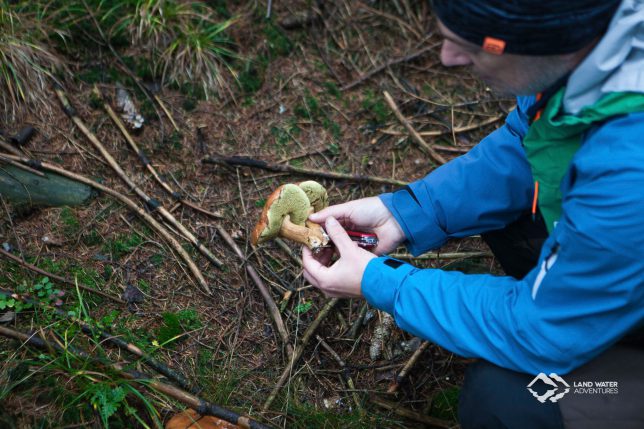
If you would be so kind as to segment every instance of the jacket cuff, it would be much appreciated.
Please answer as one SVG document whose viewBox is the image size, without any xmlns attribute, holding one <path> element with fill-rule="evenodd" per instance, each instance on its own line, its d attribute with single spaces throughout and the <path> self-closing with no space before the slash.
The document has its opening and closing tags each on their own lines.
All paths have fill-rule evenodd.
<svg viewBox="0 0 644 429">
<path fill-rule="evenodd" d="M 392 258 L 386 257 L 378 257 L 371 260 L 368 264 L 363 275 L 361 285 L 362 293 L 367 301 L 373 306 L 390 314 L 394 315 L 395 298 L 399 287 L 405 280 L 408 275 L 417 270 L 414 266 Z"/>
<path fill-rule="evenodd" d="M 439 247 L 444 243 L 447 238 L 447 234 L 442 230 L 436 221 L 436 217 L 435 213 L 429 213 L 420 204 L 416 196 L 413 188 L 418 185 L 414 183 L 399 190 L 392 193 L 381 194 L 379 197 L 383 203 L 392 214 L 403 230 L 407 239 L 407 249 L 415 256 Z"/>
</svg>

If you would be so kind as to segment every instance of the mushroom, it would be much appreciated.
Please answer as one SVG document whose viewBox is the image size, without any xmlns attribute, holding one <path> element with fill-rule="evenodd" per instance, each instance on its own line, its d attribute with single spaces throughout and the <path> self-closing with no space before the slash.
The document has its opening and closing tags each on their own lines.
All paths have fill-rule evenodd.
<svg viewBox="0 0 644 429">
<path fill-rule="evenodd" d="M 328 243 L 328 237 L 319 225 L 315 228 L 305 227 L 305 222 L 314 209 L 311 205 L 305 191 L 296 184 L 285 184 L 276 189 L 268 198 L 263 209 L 260 219 L 252 233 L 251 242 L 255 245 L 279 236 L 289 239 L 308 246 L 311 250 L 316 250 Z"/>
<path fill-rule="evenodd" d="M 317 212 L 327 207 L 328 205 L 328 195 L 326 190 L 320 183 L 310 180 L 302 182 L 298 183 L 298 185 L 306 194 L 310 204 L 313 208 L 312 212 Z M 320 235 L 327 237 L 326 233 L 321 226 L 307 219 L 304 224 L 310 229 L 314 230 L 316 235 Z"/>
<path fill-rule="evenodd" d="M 306 194 L 308 198 L 310 204 L 313 208 L 315 213 L 327 207 L 328 205 L 328 196 L 325 188 L 319 183 L 315 181 L 310 180 L 302 182 L 298 183 L 298 185 Z"/>
</svg>

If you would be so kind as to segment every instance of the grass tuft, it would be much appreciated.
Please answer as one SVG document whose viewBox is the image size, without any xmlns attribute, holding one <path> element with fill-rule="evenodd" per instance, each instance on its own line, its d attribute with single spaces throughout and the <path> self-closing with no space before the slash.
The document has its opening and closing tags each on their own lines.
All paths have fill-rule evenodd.
<svg viewBox="0 0 644 429">
<path fill-rule="evenodd" d="M 37 9 L 24 6 L 21 2 L 15 4 L 6 0 L 0 0 L 0 110 L 6 122 L 15 120 L 18 115 L 31 111 L 47 111 L 49 107 L 48 96 L 47 92 L 50 79 L 54 78 L 55 74 L 64 68 L 61 59 L 51 51 L 44 42 L 51 30 L 45 24 Z"/>
</svg>

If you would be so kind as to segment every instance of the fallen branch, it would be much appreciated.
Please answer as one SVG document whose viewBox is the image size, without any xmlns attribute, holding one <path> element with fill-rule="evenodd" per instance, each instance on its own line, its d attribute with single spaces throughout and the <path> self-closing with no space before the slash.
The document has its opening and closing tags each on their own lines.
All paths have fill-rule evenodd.
<svg viewBox="0 0 644 429">
<path fill-rule="evenodd" d="M 413 354 L 398 374 L 396 375 L 394 380 L 387 390 L 387 393 L 391 394 L 396 392 L 403 381 L 411 369 L 413 367 L 424 351 L 429 345 L 429 341 L 423 341 L 418 348 Z"/>
<path fill-rule="evenodd" d="M 158 211 L 161 216 L 174 227 L 217 268 L 222 269 L 224 264 L 207 248 L 199 241 L 195 235 L 191 232 L 170 213 L 158 200 L 150 198 L 139 186 L 134 183 L 98 139 L 85 125 L 75 109 L 70 103 L 62 89 L 58 87 L 54 90 L 62 105 L 65 112 L 79 129 L 100 153 L 110 166 L 117 174 L 146 204 L 151 209 Z"/>
<path fill-rule="evenodd" d="M 0 160 L 4 163 L 6 163 L 22 170 L 38 176 L 41 177 L 45 177 L 45 174 L 29 167 L 12 160 L 5 157 L 1 154 L 0 155 Z"/>
<path fill-rule="evenodd" d="M 102 296 L 103 297 L 111 300 L 120 304 L 125 304 L 125 301 L 117 297 L 108 294 L 72 280 L 53 274 L 25 261 L 21 258 L 10 253 L 1 248 L 0 249 L 0 255 L 15 262 L 25 268 L 42 275 L 63 283 L 75 286 L 77 285 L 79 289 Z"/>
<path fill-rule="evenodd" d="M 279 335 L 287 350 L 287 357 L 292 358 L 294 351 L 289 339 L 289 334 L 283 321 L 279 310 L 268 289 L 257 272 L 252 265 L 248 262 L 246 257 L 239 247 L 225 229 L 219 225 L 216 226 L 217 231 L 224 240 L 233 250 L 245 266 L 246 270 L 258 289 L 264 300 Z"/>
<path fill-rule="evenodd" d="M 333 298 L 327 302 L 316 318 L 307 329 L 303 335 L 300 342 L 297 346 L 290 360 L 262 408 L 262 412 L 264 412 L 268 409 L 275 399 L 280 390 L 292 372 L 295 365 L 302 355 L 309 341 L 321 323 L 328 315 L 335 305 L 339 302 L 339 298 Z"/>
<path fill-rule="evenodd" d="M 45 169 L 88 185 L 113 197 L 123 203 L 133 211 L 147 223 L 151 228 L 159 233 L 181 257 L 188 266 L 190 270 L 207 293 L 211 295 L 211 291 L 203 275 L 190 256 L 177 240 L 160 224 L 149 214 L 138 206 L 134 201 L 120 193 L 83 176 L 75 173 L 70 172 L 60 167 L 45 162 L 7 155 L 6 156 L 24 163 L 33 167 Z"/>
<path fill-rule="evenodd" d="M 399 403 L 391 402 L 373 396 L 370 401 L 375 404 L 381 407 L 392 411 L 400 416 L 436 427 L 448 429 L 458 427 L 457 424 L 444 420 L 433 417 L 401 407 Z"/>
<path fill-rule="evenodd" d="M 422 148 L 426 150 L 429 154 L 438 164 L 444 164 L 448 161 L 435 151 L 433 147 L 428 144 L 411 125 L 401 112 L 390 94 L 386 90 L 383 93 L 387 103 L 398 119 L 405 127 L 408 131 L 412 137 Z"/>
<path fill-rule="evenodd" d="M 5 327 L 0 325 L 0 335 L 17 340 L 47 352 L 72 353 L 89 360 L 95 364 L 117 371 L 124 378 L 137 381 L 151 389 L 164 394 L 194 409 L 201 415 L 211 415 L 249 429 L 268 429 L 268 427 L 246 416 L 242 416 L 234 412 L 208 402 L 179 388 L 160 382 L 141 372 L 126 369 L 120 364 L 97 359 L 79 348 L 68 345 L 64 348 L 56 342 L 47 341 L 41 338 Z"/>
<path fill-rule="evenodd" d="M 257 168 L 270 171 L 279 172 L 292 173 L 316 177 L 339 180 L 345 180 L 361 182 L 370 182 L 388 184 L 399 186 L 405 186 L 407 182 L 381 177 L 362 175 L 357 175 L 325 171 L 316 169 L 310 169 L 286 165 L 269 163 L 265 161 L 242 156 L 225 157 L 217 155 L 213 155 L 202 160 L 202 163 L 209 164 L 216 164 L 230 166 L 239 166 Z"/>
</svg>

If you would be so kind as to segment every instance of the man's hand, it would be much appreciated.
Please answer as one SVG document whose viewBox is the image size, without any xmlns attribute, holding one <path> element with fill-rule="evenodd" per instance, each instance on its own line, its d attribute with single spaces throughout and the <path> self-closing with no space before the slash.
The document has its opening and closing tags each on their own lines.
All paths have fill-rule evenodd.
<svg viewBox="0 0 644 429">
<path fill-rule="evenodd" d="M 362 296 L 361 285 L 363 274 L 369 261 L 377 256 L 361 248 L 352 241 L 338 221 L 333 216 L 326 217 L 325 229 L 340 255 L 339 259 L 330 266 L 326 266 L 332 261 L 333 249 L 324 249 L 320 255 L 314 255 L 308 247 L 303 246 L 303 258 L 304 276 L 307 281 L 324 292 L 325 296 L 350 298 Z"/>
<path fill-rule="evenodd" d="M 378 197 L 370 197 L 328 207 L 314 214 L 310 215 L 309 219 L 316 223 L 322 224 L 330 217 L 334 217 L 343 225 L 345 229 L 366 232 L 371 232 L 377 235 L 379 242 L 378 246 L 373 251 L 376 255 L 380 255 L 388 253 L 392 251 L 406 239 L 403 231 L 398 223 L 391 213 Z"/>
</svg>

